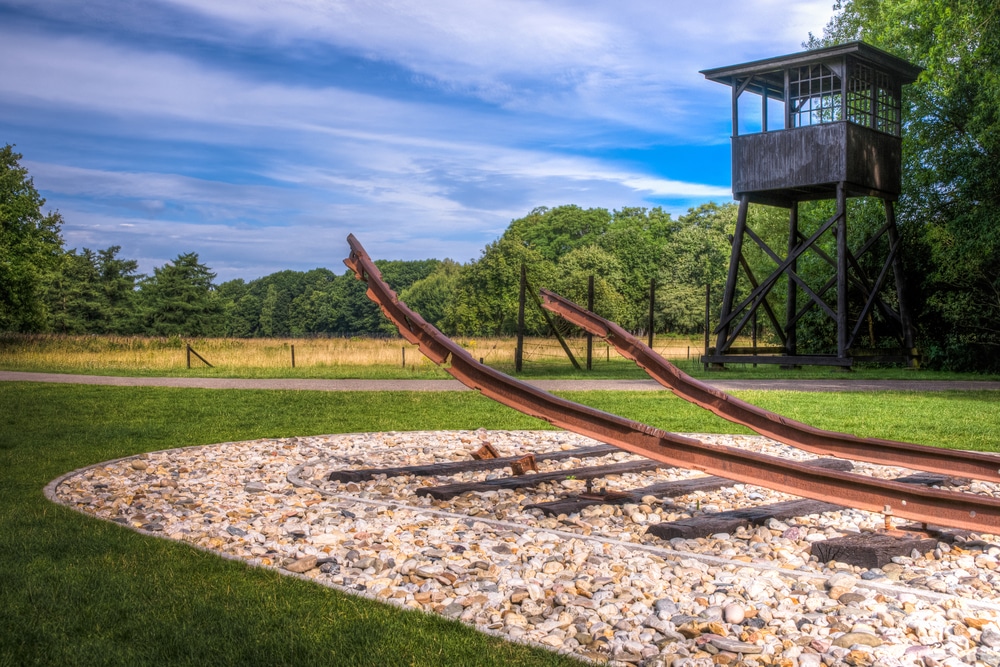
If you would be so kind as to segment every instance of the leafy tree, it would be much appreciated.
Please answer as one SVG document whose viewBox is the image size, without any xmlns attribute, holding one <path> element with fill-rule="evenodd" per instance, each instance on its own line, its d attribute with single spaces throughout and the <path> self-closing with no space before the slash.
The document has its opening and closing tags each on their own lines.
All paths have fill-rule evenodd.
<svg viewBox="0 0 1000 667">
<path fill-rule="evenodd" d="M 838 43 L 859 38 L 926 68 L 915 84 L 904 88 L 904 196 L 899 200 L 899 218 L 908 274 L 918 278 L 915 293 L 922 342 L 933 363 L 954 368 L 1000 369 L 1000 74 L 1000 15 L 994 0 L 840 0 L 822 38 L 810 37 L 810 46 Z"/>
<path fill-rule="evenodd" d="M 337 278 L 334 273 L 326 269 L 315 269 L 306 273 L 304 277 L 305 286 L 303 292 L 294 298 L 291 305 L 289 320 L 292 334 L 298 336 L 329 332 L 334 330 L 335 313 L 333 311 L 333 304 L 329 290 Z"/>
<path fill-rule="evenodd" d="M 156 335 L 210 336 L 222 334 L 224 330 L 223 305 L 215 293 L 213 283 L 215 276 L 207 266 L 199 262 L 197 253 L 179 254 L 173 262 L 154 269 L 154 274 L 140 282 L 139 304 L 144 332 Z"/>
<path fill-rule="evenodd" d="M 556 269 L 556 275 L 552 280 L 552 287 L 556 292 L 581 305 L 586 306 L 588 299 L 588 287 L 590 275 L 594 277 L 594 310 L 602 316 L 620 322 L 627 309 L 626 299 L 623 295 L 625 277 L 621 263 L 614 255 L 598 246 L 590 245 L 577 248 L 563 256 Z"/>
<path fill-rule="evenodd" d="M 557 261 L 561 256 L 576 248 L 595 243 L 607 229 L 612 218 L 606 209 L 583 209 L 571 204 L 550 209 L 545 207 L 536 208 L 523 218 L 512 221 L 504 235 L 514 237 L 539 253 L 541 257 L 551 262 Z"/>
<path fill-rule="evenodd" d="M 509 228 L 501 238 L 487 246 L 479 260 L 465 267 L 455 286 L 453 298 L 446 310 L 445 324 L 450 331 L 464 335 L 492 335 L 511 334 L 516 332 L 521 265 L 526 266 L 529 280 L 534 288 L 550 285 L 555 266 L 543 258 L 540 252 L 529 246 Z M 530 308 L 526 310 L 526 324 L 530 331 L 542 331 L 545 325 L 542 316 Z"/>
<path fill-rule="evenodd" d="M 19 331 L 41 330 L 45 322 L 45 310 L 43 292 L 46 273 L 57 268 L 62 247 L 60 233 L 62 218 L 58 212 L 42 213 L 45 201 L 36 190 L 27 170 L 18 164 L 22 156 L 9 144 L 0 149 L 0 330 Z"/>
<path fill-rule="evenodd" d="M 400 294 L 400 298 L 409 306 L 421 315 L 425 320 L 439 328 L 443 327 L 448 305 L 460 278 L 462 266 L 452 260 L 446 259 L 438 265 L 436 269 L 426 277 L 416 281 Z"/>
<path fill-rule="evenodd" d="M 260 317 L 262 310 L 261 300 L 253 294 L 247 292 L 226 309 L 227 317 L 226 331 L 228 335 L 239 337 L 251 337 L 260 335 Z"/>
<path fill-rule="evenodd" d="M 260 323 L 260 332 L 265 337 L 279 337 L 286 336 L 290 333 L 289 320 L 289 308 L 291 304 L 288 291 L 284 290 L 280 291 L 274 283 L 268 285 L 266 294 L 261 304 Z"/>
<path fill-rule="evenodd" d="M 678 219 L 676 228 L 665 251 L 665 260 L 657 278 L 656 327 L 669 332 L 693 333 L 704 330 L 705 286 L 710 285 L 713 298 L 712 312 L 719 312 L 731 250 L 728 235 L 735 226 L 736 208 L 734 204 L 719 205 L 711 203 L 692 209 Z"/>
<path fill-rule="evenodd" d="M 648 299 L 648 289 L 651 279 L 656 278 L 668 260 L 667 250 L 672 237 L 680 227 L 680 223 L 659 208 L 649 210 L 642 208 L 625 208 L 614 212 L 612 222 L 606 231 L 598 240 L 598 245 L 613 255 L 619 263 L 622 274 L 618 288 L 623 298 L 618 322 L 627 329 L 635 331 L 647 327 Z"/>
</svg>

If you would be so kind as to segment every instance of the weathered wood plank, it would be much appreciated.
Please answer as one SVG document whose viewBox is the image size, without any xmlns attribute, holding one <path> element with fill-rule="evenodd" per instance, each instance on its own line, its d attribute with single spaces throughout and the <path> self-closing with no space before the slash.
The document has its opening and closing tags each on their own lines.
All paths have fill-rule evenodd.
<svg viewBox="0 0 1000 667">
<path fill-rule="evenodd" d="M 860 533 L 814 543 L 811 547 L 811 552 L 822 562 L 837 561 L 865 568 L 880 568 L 891 562 L 892 558 L 898 556 L 909 556 L 915 548 L 921 554 L 935 550 L 939 540 L 931 538 L 901 538 L 882 533 Z"/>
<path fill-rule="evenodd" d="M 616 505 L 628 503 L 636 503 L 640 501 L 642 496 L 638 494 L 642 489 L 638 489 L 612 498 L 588 498 L 577 496 L 554 501 L 525 505 L 523 509 L 540 509 L 548 516 L 557 516 L 561 514 L 569 515 L 594 505 Z"/>
<path fill-rule="evenodd" d="M 352 482 L 366 481 L 383 474 L 389 477 L 405 475 L 423 476 L 438 475 L 448 475 L 462 472 L 503 468 L 520 459 L 522 455 L 491 459 L 473 460 L 390 468 L 376 468 L 332 471 L 327 477 L 329 481 Z M 540 454 L 535 454 L 536 461 L 557 461 L 569 458 L 592 458 L 606 455 L 622 450 L 610 445 L 593 446 Z"/>
<path fill-rule="evenodd" d="M 647 529 L 647 533 L 665 539 L 670 539 L 678 537 L 689 539 L 720 533 L 730 533 L 741 527 L 762 525 L 772 518 L 782 520 L 794 517 L 843 510 L 843 506 L 838 504 L 806 499 L 800 499 L 747 508 L 743 508 L 652 525 Z M 947 477 L 931 473 L 922 472 L 899 478 L 895 480 L 904 483 L 930 486 L 948 481 Z M 839 459 L 828 459 L 833 462 Z"/>
<path fill-rule="evenodd" d="M 458 483 L 433 487 L 424 487 L 417 490 L 419 496 L 429 496 L 441 500 L 447 500 L 471 491 L 489 491 L 501 489 L 529 488 L 545 482 L 562 481 L 570 478 L 584 480 L 617 474 L 645 472 L 667 466 L 651 460 L 642 460 L 614 464 L 605 466 L 597 466 L 512 477 L 508 477 L 478 482 Z"/>
<path fill-rule="evenodd" d="M 663 482 L 628 491 L 629 498 L 621 500 L 616 499 L 610 503 L 599 499 L 583 498 L 568 498 L 563 500 L 526 505 L 525 509 L 537 508 L 549 515 L 570 514 L 596 504 L 620 504 L 628 502 L 639 502 L 644 496 L 654 496 L 658 498 L 673 498 L 700 491 L 709 492 L 734 484 L 731 480 L 715 476 L 705 476 L 694 478 Z M 849 460 L 830 458 L 825 458 L 806 462 L 809 465 L 831 470 L 851 471 L 854 466 Z"/>
<path fill-rule="evenodd" d="M 806 499 L 801 499 L 704 515 L 671 522 L 667 522 L 651 525 L 645 533 L 664 539 L 702 537 L 719 533 L 731 533 L 741 527 L 760 525 L 773 518 L 779 520 L 843 509 L 841 505 Z"/>
</svg>

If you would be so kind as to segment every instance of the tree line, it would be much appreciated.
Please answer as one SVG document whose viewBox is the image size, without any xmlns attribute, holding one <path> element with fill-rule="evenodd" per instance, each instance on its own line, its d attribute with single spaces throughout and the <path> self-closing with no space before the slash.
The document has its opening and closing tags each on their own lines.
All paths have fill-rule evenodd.
<svg viewBox="0 0 1000 667">
<path fill-rule="evenodd" d="M 216 274 L 194 252 L 181 254 L 148 275 L 139 274 L 137 261 L 121 257 L 119 245 L 99 250 L 65 248 L 60 233 L 62 221 L 59 213 L 42 214 L 43 201 L 11 145 L 0 149 L 4 261 L 0 263 L 0 331 L 107 334 L 254 337 L 388 335 L 396 332 L 365 294 L 365 287 L 348 269 L 339 274 L 323 267 L 304 272 L 287 270 L 248 281 L 238 279 L 215 283 Z M 525 264 L 532 288 L 549 287 L 585 304 L 588 276 L 594 276 L 596 309 L 633 330 L 647 326 L 649 281 L 671 286 L 658 292 L 655 325 L 658 331 L 697 332 L 703 327 L 705 284 L 712 283 L 720 295 L 728 254 L 727 234 L 736 219 L 733 205 L 705 204 L 676 219 L 659 208 L 585 209 L 572 205 L 536 209 L 516 221 L 474 261 L 463 264 L 450 260 L 375 260 L 385 279 L 409 305 L 446 333 L 454 335 L 509 335 L 515 333 L 521 264 Z M 539 311 L 528 310 L 528 333 L 545 333 L 546 324 Z"/>
</svg>

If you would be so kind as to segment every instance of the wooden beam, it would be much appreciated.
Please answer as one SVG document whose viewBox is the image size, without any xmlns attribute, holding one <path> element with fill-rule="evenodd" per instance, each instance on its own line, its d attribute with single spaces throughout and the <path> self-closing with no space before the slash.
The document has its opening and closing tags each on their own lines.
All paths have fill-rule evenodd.
<svg viewBox="0 0 1000 667">
<path fill-rule="evenodd" d="M 848 343 L 848 277 L 847 238 L 847 202 L 845 185 L 842 181 L 837 187 L 837 210 L 838 214 L 837 235 L 837 318 L 837 355 L 842 358 L 847 356 Z"/>
<path fill-rule="evenodd" d="M 797 294 L 795 281 L 789 277 L 787 288 L 786 307 L 785 343 L 788 354 L 793 355 L 797 354 L 797 328 L 794 318 L 797 307 Z M 788 256 L 792 254 L 796 246 L 798 233 L 798 205 L 796 201 L 790 208 L 789 219 Z M 789 267 L 790 272 L 797 273 L 797 260 L 793 260 Z M 788 73 L 786 69 L 786 88 L 788 80 Z"/>
<path fill-rule="evenodd" d="M 735 291 L 739 267 L 739 259 L 742 248 L 744 234 L 746 227 L 749 202 L 747 196 L 743 195 L 740 202 L 736 227 L 733 240 L 730 261 L 720 317 L 720 324 L 718 329 L 717 348 L 724 351 L 729 332 L 729 323 L 732 318 L 731 311 L 733 302 L 735 298 Z"/>
</svg>

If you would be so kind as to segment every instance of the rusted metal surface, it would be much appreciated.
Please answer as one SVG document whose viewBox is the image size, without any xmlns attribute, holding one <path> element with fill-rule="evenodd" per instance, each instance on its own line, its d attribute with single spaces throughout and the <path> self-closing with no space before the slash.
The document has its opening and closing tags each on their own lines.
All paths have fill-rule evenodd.
<svg viewBox="0 0 1000 667">
<path fill-rule="evenodd" d="M 510 463 L 512 476 L 520 476 L 524 475 L 529 471 L 539 472 L 534 454 L 528 454 Z"/>
<path fill-rule="evenodd" d="M 858 509 L 882 512 L 888 507 L 896 516 L 995 534 L 1000 533 L 1000 501 L 990 498 L 935 489 L 915 489 L 903 483 L 878 480 L 850 473 L 822 470 L 776 457 L 698 441 L 563 399 L 516 380 L 482 364 L 397 299 L 396 294 L 382 281 L 380 273 L 355 237 L 350 235 L 351 255 L 345 262 L 368 286 L 367 293 L 396 325 L 403 337 L 419 347 L 424 354 L 466 385 L 503 404 L 571 431 L 588 436 L 668 465 L 698 470 L 739 482 L 755 484 L 807 498 L 842 503 Z"/>
<path fill-rule="evenodd" d="M 499 454 L 492 444 L 488 441 L 484 441 L 481 447 L 471 454 L 472 458 L 476 460 L 483 460 L 499 458 Z"/>
<path fill-rule="evenodd" d="M 619 326 L 548 290 L 542 290 L 543 305 L 549 309 L 591 333 L 607 340 L 622 355 L 632 360 L 658 382 L 679 397 L 696 404 L 730 421 L 744 425 L 765 436 L 814 453 L 888 465 L 895 465 L 947 475 L 955 475 L 996 482 L 1000 480 L 1000 457 L 986 453 L 957 451 L 873 438 L 862 438 L 848 434 L 820 429 L 782 416 L 741 400 L 689 376 Z"/>
</svg>

